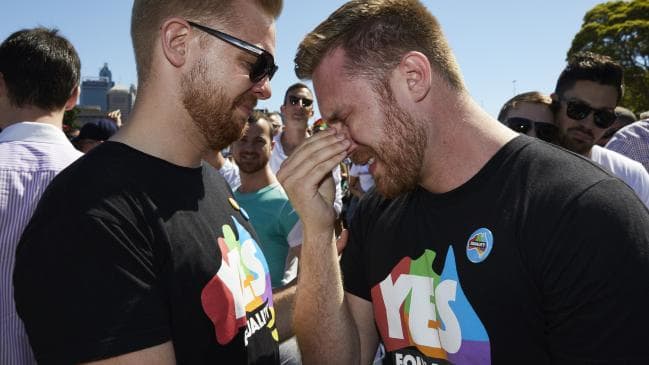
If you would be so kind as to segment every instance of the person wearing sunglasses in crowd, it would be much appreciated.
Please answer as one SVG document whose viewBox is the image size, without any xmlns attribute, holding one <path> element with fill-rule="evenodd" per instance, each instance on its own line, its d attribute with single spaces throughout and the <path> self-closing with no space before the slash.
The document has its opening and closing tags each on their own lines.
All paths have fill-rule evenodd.
<svg viewBox="0 0 649 365">
<path fill-rule="evenodd" d="M 597 142 L 598 146 L 605 147 L 615 133 L 624 127 L 630 124 L 635 122 L 637 119 L 636 115 L 630 110 L 620 106 L 615 107 L 616 121 L 609 127 L 601 138 Z"/>
<path fill-rule="evenodd" d="M 649 326 L 649 212 L 625 184 L 581 157 L 515 132 L 488 115 L 469 95 L 455 58 L 436 19 L 419 0 L 356 0 L 345 3 L 312 31 L 298 47 L 295 70 L 299 78 L 312 78 L 322 117 L 332 127 L 309 138 L 285 161 L 277 174 L 304 226 L 294 325 L 304 364 L 371 364 L 380 340 L 386 345 L 386 364 L 645 364 L 649 358 L 646 333 Z M 349 230 L 349 238 L 339 265 L 333 232 L 335 217 L 330 205 L 333 183 L 328 171 L 348 156 L 356 163 L 367 163 L 376 185 L 361 201 Z"/>
<path fill-rule="evenodd" d="M 640 120 L 621 129 L 616 133 L 612 137 L 605 148 L 615 151 L 641 163 L 649 172 L 649 111 L 640 115 Z"/>
<path fill-rule="evenodd" d="M 256 233 L 235 200 L 224 178 L 200 159 L 207 151 L 222 149 L 238 139 L 258 100 L 271 97 L 270 80 L 277 69 L 273 55 L 275 51 L 275 21 L 282 8 L 282 0 L 214 1 L 184 0 L 134 0 L 131 26 L 138 76 L 139 94 L 128 122 L 108 141 L 100 145 L 52 181 L 18 245 L 14 278 L 16 305 L 39 363 L 73 364 L 99 361 L 103 364 L 279 364 L 278 339 L 282 337 L 275 313 L 285 311 L 274 304 L 267 263 L 260 248 Z"/>
<path fill-rule="evenodd" d="M 623 94 L 623 68 L 609 57 L 589 52 L 582 52 L 572 56 L 559 77 L 552 97 L 556 125 L 560 128 L 559 144 L 569 150 L 592 160 L 628 184 L 636 193 L 646 206 L 649 206 L 649 174 L 640 163 L 616 152 L 601 147 L 595 144 L 617 120 L 615 109 Z"/>
<path fill-rule="evenodd" d="M 275 175 L 284 160 L 291 155 L 294 150 L 305 141 L 308 136 L 309 127 L 308 122 L 310 118 L 314 115 L 313 105 L 314 99 L 311 91 L 306 84 L 298 82 L 290 86 L 286 91 L 283 105 L 280 108 L 281 112 L 284 117 L 284 124 L 283 131 L 274 137 L 274 145 L 271 157 L 270 164 L 271 169 Z M 337 167 L 332 170 L 336 190 L 333 205 L 337 215 L 341 213 L 343 204 L 342 201 L 341 174 L 340 167 Z"/>
<path fill-rule="evenodd" d="M 556 143 L 558 130 L 554 123 L 554 118 L 551 107 L 552 103 L 550 96 L 535 91 L 522 93 L 515 96 L 506 102 L 501 109 L 497 119 L 511 129 L 515 131 L 532 137 L 536 137 L 547 142 Z"/>
</svg>

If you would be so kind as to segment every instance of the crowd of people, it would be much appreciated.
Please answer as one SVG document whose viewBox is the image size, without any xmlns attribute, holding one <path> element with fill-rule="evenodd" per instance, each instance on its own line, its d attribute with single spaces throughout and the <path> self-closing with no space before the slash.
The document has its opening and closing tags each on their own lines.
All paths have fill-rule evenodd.
<svg viewBox="0 0 649 365">
<path fill-rule="evenodd" d="M 304 37 L 295 56 L 297 78 L 313 80 L 313 91 L 302 81 L 288 87 L 278 111 L 255 109 L 258 100 L 269 99 L 275 66 L 275 22 L 282 8 L 282 0 L 257 0 L 230 2 L 134 0 L 131 27 L 140 90 L 128 122 L 122 125 L 118 111 L 84 125 L 75 136 L 63 133 L 64 114 L 78 103 L 80 60 L 74 46 L 54 29 L 36 28 L 16 31 L 0 44 L 0 364 L 198 364 L 219 363 L 264 364 L 646 364 L 649 360 L 646 333 L 649 323 L 649 115 L 619 106 L 623 96 L 623 69 L 614 59 L 586 51 L 570 57 L 552 92 L 527 91 L 506 101 L 495 120 L 470 97 L 453 55 L 434 16 L 417 0 L 351 0 Z M 316 96 L 322 118 L 314 120 Z"/>
</svg>

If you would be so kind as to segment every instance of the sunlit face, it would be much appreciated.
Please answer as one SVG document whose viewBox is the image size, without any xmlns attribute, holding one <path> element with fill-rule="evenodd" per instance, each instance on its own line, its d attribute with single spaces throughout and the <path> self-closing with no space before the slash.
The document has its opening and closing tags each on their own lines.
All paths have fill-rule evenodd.
<svg viewBox="0 0 649 365">
<path fill-rule="evenodd" d="M 262 119 L 254 123 L 248 123 L 247 127 L 244 129 L 243 136 L 232 144 L 232 150 L 235 161 L 242 172 L 247 173 L 254 173 L 265 168 L 270 158 L 272 147 L 271 133 L 269 121 Z"/>
<path fill-rule="evenodd" d="M 313 81 L 319 105 L 319 109 L 327 123 L 350 138 L 353 142 L 350 149 L 352 161 L 358 164 L 369 163 L 369 169 L 375 181 L 378 192 L 389 198 L 395 197 L 404 192 L 414 189 L 419 182 L 427 142 L 423 122 L 415 119 L 399 106 L 394 97 L 388 91 L 383 95 L 376 94 L 368 80 L 351 79 L 344 75 L 344 52 L 338 49 L 324 59 L 313 74 Z"/>
<path fill-rule="evenodd" d="M 256 60 L 255 56 L 221 40 L 207 35 L 199 34 L 207 38 L 202 49 L 198 37 L 194 44 L 199 55 L 189 71 L 182 77 L 181 84 L 183 103 L 198 130 L 205 139 L 208 148 L 214 150 L 223 149 L 239 138 L 247 120 L 256 105 L 258 99 L 268 99 L 271 95 L 268 77 L 254 84 L 249 77 L 250 69 Z M 221 30 L 264 49 L 274 55 L 275 35 L 273 19 L 267 15 L 252 2 L 234 2 L 235 11 L 243 18 L 250 20 L 239 26 Z M 218 25 L 212 28 L 219 29 Z M 198 34 L 199 30 L 193 30 Z"/>
<path fill-rule="evenodd" d="M 314 100 L 313 95 L 309 89 L 305 88 L 299 88 L 290 91 L 286 96 L 286 99 L 281 107 L 282 113 L 288 122 L 298 122 L 301 124 L 306 124 L 313 115 L 313 104 Z M 312 101 L 309 106 L 305 105 L 308 101 Z"/>
<path fill-rule="evenodd" d="M 606 128 L 599 128 L 594 124 L 592 111 L 584 120 L 575 120 L 567 116 L 566 111 L 567 105 L 565 101 L 561 101 L 560 106 L 555 118 L 555 122 L 562 132 L 562 139 L 561 144 L 572 151 L 588 157 L 592 146 L 606 133 Z M 585 103 L 596 109 L 607 109 L 613 111 L 617 103 L 617 91 L 615 87 L 585 80 L 580 80 L 575 83 L 574 87 L 568 90 L 561 96 L 563 100 L 572 100 Z"/>
</svg>

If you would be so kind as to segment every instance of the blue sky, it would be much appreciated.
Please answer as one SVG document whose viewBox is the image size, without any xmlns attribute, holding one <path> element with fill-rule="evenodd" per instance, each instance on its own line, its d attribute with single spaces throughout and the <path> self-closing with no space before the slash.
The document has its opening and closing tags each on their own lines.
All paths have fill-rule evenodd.
<svg viewBox="0 0 649 365">
<path fill-rule="evenodd" d="M 536 90 L 551 93 L 557 77 L 565 64 L 565 58 L 573 37 L 580 28 L 584 13 L 602 1 L 590 0 L 547 0 L 543 1 L 519 0 L 463 0 L 447 1 L 423 0 L 425 4 L 440 22 L 459 63 L 468 88 L 475 99 L 491 116 L 496 116 L 502 104 L 516 92 Z M 72 41 L 81 57 L 83 76 L 97 76 L 100 68 L 107 61 L 117 83 L 128 84 L 136 82 L 136 72 L 129 31 L 131 0 L 98 1 L 94 0 L 21 0 L 3 2 L 0 14 L 0 38 L 4 39 L 15 30 L 40 25 L 59 28 L 62 34 Z M 344 2 L 339 0 L 314 1 L 310 0 L 285 0 L 283 12 L 277 23 L 276 61 L 280 68 L 272 82 L 273 94 L 271 99 L 259 103 L 260 107 L 278 110 L 286 88 L 298 80 L 293 72 L 293 60 L 297 46 L 304 36 Z"/>
</svg>

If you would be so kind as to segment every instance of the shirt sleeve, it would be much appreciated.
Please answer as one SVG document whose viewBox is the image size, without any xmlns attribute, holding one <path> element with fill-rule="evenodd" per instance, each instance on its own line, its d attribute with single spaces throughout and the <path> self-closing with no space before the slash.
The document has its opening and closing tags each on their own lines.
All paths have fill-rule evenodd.
<svg viewBox="0 0 649 365">
<path fill-rule="evenodd" d="M 17 310 L 24 323 L 37 359 L 41 363 L 76 363 L 108 358 L 160 344 L 170 340 L 169 315 L 159 278 L 161 274 L 157 264 L 161 259 L 154 253 L 150 236 L 135 223 L 103 218 L 86 214 L 79 217 L 68 217 L 66 221 L 49 217 L 52 221 L 40 219 L 32 223 L 21 240 L 16 262 L 14 281 Z"/>
</svg>

